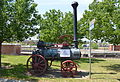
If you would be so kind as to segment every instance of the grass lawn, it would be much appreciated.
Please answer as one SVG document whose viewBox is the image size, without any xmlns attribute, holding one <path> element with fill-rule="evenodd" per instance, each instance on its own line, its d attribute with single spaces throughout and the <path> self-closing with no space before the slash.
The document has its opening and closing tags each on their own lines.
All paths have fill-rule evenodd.
<svg viewBox="0 0 120 82">
<path fill-rule="evenodd" d="M 108 59 L 98 58 L 100 59 L 96 58 L 92 59 L 92 79 L 87 78 L 87 79 L 71 78 L 63 78 L 57 77 L 53 78 L 41 77 L 27 76 L 26 73 L 27 72 L 26 69 L 26 62 L 29 56 L 24 56 L 8 55 L 2 55 L 2 66 L 6 68 L 4 68 L 0 69 L 0 78 L 17 79 L 28 80 L 32 80 L 34 82 L 120 82 L 120 59 L 116 59 L 108 58 L 110 59 L 106 58 Z M 80 67 L 78 67 L 79 70 L 83 70 L 87 72 L 89 71 L 89 59 L 87 58 L 82 58 L 79 60 L 75 60 L 76 63 L 79 64 Z M 54 61 L 53 64 L 52 69 L 59 69 L 61 68 L 54 65 L 59 65 L 60 67 L 60 62 L 58 61 Z"/>
</svg>

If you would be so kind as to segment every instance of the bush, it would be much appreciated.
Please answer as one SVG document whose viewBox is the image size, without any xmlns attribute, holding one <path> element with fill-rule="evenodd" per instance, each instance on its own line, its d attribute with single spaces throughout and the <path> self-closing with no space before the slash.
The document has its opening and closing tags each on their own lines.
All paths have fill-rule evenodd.
<svg viewBox="0 0 120 82">
<path fill-rule="evenodd" d="M 92 43 L 91 45 L 92 49 L 98 49 L 98 47 L 97 43 Z"/>
<path fill-rule="evenodd" d="M 82 44 L 80 44 L 77 46 L 81 49 L 83 49 L 83 48 Z"/>
</svg>

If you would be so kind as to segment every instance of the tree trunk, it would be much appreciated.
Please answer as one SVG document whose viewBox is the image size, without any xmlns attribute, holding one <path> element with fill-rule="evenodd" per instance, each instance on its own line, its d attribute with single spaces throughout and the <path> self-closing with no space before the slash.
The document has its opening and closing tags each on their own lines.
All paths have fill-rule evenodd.
<svg viewBox="0 0 120 82">
<path fill-rule="evenodd" d="M 2 51 L 1 53 L 2 49 L 2 42 L 0 40 L 0 69 L 1 67 L 1 57 Z"/>
<path fill-rule="evenodd" d="M 116 45 L 114 43 L 113 45 L 113 51 L 117 50 L 116 49 Z"/>
</svg>

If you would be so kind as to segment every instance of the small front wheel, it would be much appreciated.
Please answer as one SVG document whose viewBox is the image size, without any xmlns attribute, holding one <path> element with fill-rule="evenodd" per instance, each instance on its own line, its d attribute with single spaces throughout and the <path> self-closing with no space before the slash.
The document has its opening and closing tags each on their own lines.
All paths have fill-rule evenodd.
<svg viewBox="0 0 120 82">
<path fill-rule="evenodd" d="M 70 60 L 67 60 L 61 63 L 61 71 L 62 75 L 66 77 L 70 76 L 73 77 L 77 72 L 77 67 L 76 63 Z"/>
</svg>

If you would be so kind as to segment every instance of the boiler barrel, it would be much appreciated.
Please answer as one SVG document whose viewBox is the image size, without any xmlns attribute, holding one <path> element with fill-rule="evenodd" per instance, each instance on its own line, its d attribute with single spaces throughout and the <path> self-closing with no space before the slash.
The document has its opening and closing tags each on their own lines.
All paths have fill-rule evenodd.
<svg viewBox="0 0 120 82">
<path fill-rule="evenodd" d="M 81 55 L 80 49 L 72 48 L 74 49 L 51 49 L 39 50 L 36 52 L 35 53 L 41 54 L 43 56 L 48 60 L 54 59 L 55 60 L 60 60 L 64 59 L 69 60 L 67 59 L 73 60 L 80 59 Z"/>
</svg>

